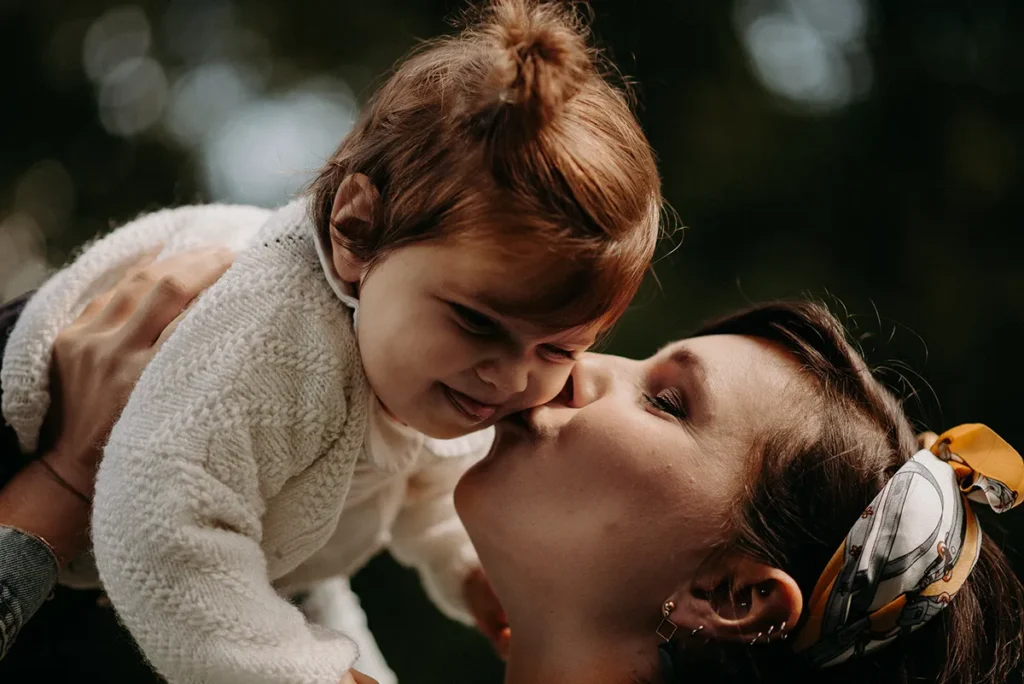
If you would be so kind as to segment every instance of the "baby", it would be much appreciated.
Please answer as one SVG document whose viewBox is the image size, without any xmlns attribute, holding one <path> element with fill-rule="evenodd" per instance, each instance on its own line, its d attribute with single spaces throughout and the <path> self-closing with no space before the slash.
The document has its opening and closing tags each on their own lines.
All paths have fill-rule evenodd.
<svg viewBox="0 0 1024 684">
<path fill-rule="evenodd" d="M 485 591 L 475 553 L 453 509 L 452 490 L 461 473 L 490 447 L 490 425 L 507 415 L 549 401 L 561 391 L 577 355 L 618 318 L 635 293 L 654 253 L 660 210 L 659 180 L 652 153 L 623 95 L 607 82 L 576 14 L 558 5 L 521 0 L 495 0 L 461 35 L 427 45 L 405 61 L 371 99 L 358 122 L 302 199 L 272 213 L 252 207 L 200 206 L 161 211 L 132 222 L 99 241 L 41 288 L 27 306 L 8 344 L 2 367 L 3 411 L 27 451 L 34 450 L 48 404 L 48 366 L 53 339 L 125 263 L 156 247 L 168 254 L 204 244 L 222 244 L 240 252 L 229 272 L 202 296 L 145 371 L 109 440 L 96 484 L 92 546 L 99 578 L 86 561 L 72 564 L 64 583 L 102 586 L 148 659 L 169 682 L 311 684 L 348 682 L 356 650 L 345 636 L 311 624 L 282 596 L 329 577 L 352 574 L 382 547 L 419 570 L 429 595 L 446 614 L 468 621 L 467 592 Z"/>
</svg>

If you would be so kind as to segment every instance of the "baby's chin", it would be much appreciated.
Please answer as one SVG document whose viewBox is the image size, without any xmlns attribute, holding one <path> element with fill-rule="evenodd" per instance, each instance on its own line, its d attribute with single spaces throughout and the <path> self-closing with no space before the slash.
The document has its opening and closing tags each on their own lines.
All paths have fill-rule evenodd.
<svg viewBox="0 0 1024 684">
<path fill-rule="evenodd" d="M 456 439 L 492 427 L 506 416 L 506 412 L 500 411 L 494 416 L 488 419 L 476 422 L 470 421 L 453 411 L 453 416 L 410 416 L 405 421 L 398 416 L 397 420 L 430 438 L 441 440 Z"/>
<path fill-rule="evenodd" d="M 410 423 L 410 426 L 414 429 L 430 438 L 441 440 L 456 439 L 488 428 L 494 425 L 498 419 L 491 419 L 472 425 L 462 425 L 451 423 L 432 422 L 426 423 L 421 427 Z"/>
</svg>

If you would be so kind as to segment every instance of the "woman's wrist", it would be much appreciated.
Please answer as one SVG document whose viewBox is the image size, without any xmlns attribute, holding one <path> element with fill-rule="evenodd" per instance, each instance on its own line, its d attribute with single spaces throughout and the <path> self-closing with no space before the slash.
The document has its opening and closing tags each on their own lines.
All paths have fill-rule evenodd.
<svg viewBox="0 0 1024 684">
<path fill-rule="evenodd" d="M 0 525 L 12 527 L 42 539 L 53 551 L 60 565 L 64 564 L 88 546 L 88 526 L 90 507 L 77 496 L 58 483 L 44 465 L 37 461 L 32 461 L 16 474 L 9 483 L 0 490 Z"/>
<path fill-rule="evenodd" d="M 101 456 L 99 449 L 91 445 L 84 448 L 72 448 L 58 443 L 54 448 L 43 454 L 39 460 L 48 468 L 50 475 L 71 492 L 83 499 L 87 504 L 91 502 L 94 493 L 96 468 Z"/>
</svg>

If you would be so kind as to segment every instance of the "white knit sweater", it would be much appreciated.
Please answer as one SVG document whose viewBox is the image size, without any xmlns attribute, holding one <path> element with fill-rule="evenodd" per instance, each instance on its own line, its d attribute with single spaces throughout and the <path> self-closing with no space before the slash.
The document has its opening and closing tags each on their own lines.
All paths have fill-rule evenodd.
<svg viewBox="0 0 1024 684">
<path fill-rule="evenodd" d="M 490 444 L 490 432 L 460 440 L 436 441 L 400 428 L 383 417 L 362 373 L 350 312 L 333 293 L 319 263 L 304 203 L 298 201 L 274 213 L 248 207 L 207 206 L 161 211 L 130 223 L 94 244 L 41 288 L 27 306 L 8 343 L 2 368 L 3 412 L 27 451 L 35 448 L 49 401 L 47 381 L 51 345 L 58 331 L 77 316 L 89 299 L 109 285 L 115 269 L 160 242 L 169 254 L 202 244 L 221 243 L 243 250 L 228 272 L 203 296 L 145 370 L 111 436 L 97 480 L 93 524 L 94 555 L 102 582 L 122 619 L 154 666 L 171 682 L 309 684 L 336 683 L 357 657 L 352 643 L 341 635 L 312 625 L 271 586 L 292 590 L 332 575 L 353 573 L 383 545 L 420 570 L 432 599 L 451 616 L 466 620 L 460 584 L 477 559 L 455 512 L 450 494 L 459 476 Z M 90 563 L 85 560 L 62 578 L 70 584 L 89 584 Z"/>
</svg>

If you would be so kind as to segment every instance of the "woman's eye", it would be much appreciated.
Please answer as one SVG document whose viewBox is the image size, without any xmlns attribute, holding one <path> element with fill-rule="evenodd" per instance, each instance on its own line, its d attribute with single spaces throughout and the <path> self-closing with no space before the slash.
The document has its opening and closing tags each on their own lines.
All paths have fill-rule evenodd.
<svg viewBox="0 0 1024 684">
<path fill-rule="evenodd" d="M 461 327 L 471 334 L 482 336 L 493 334 L 498 330 L 498 326 L 493 320 L 482 314 L 464 306 L 452 303 L 450 305 L 456 316 Z"/>
<path fill-rule="evenodd" d="M 662 391 L 655 395 L 645 394 L 644 398 L 647 404 L 657 410 L 675 417 L 680 420 L 685 420 L 687 417 L 687 411 L 683 395 L 677 388 L 670 388 Z"/>
<path fill-rule="evenodd" d="M 565 348 L 554 345 L 543 345 L 543 354 L 555 361 L 575 361 L 578 353 L 574 350 Z"/>
</svg>

